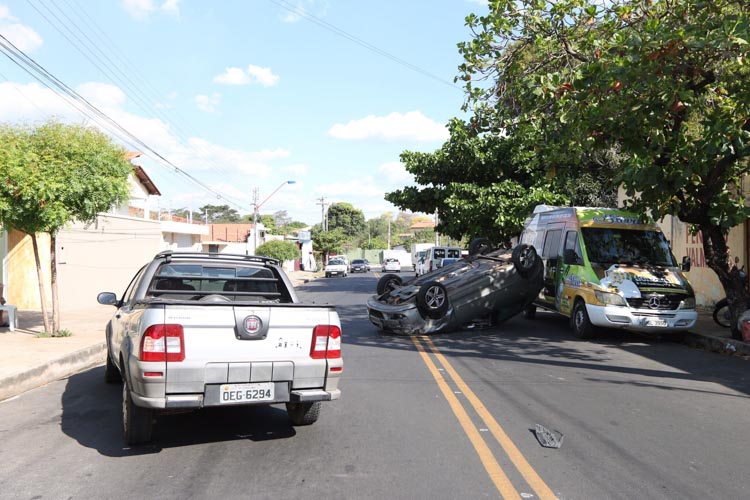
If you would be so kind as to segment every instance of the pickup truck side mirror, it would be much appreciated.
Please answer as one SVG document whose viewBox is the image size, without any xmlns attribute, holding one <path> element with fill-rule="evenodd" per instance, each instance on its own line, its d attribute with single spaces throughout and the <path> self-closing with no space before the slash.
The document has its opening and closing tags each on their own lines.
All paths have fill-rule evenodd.
<svg viewBox="0 0 750 500">
<path fill-rule="evenodd" d="M 103 292 L 97 295 L 97 299 L 98 303 L 104 305 L 117 305 L 118 301 L 115 293 L 107 292 Z"/>
<path fill-rule="evenodd" d="M 581 258 L 576 254 L 575 250 L 571 249 L 565 249 L 563 253 L 563 263 L 569 265 L 576 265 L 581 264 Z"/>
<path fill-rule="evenodd" d="M 682 260 L 681 269 L 686 272 L 689 272 L 691 268 L 691 258 L 688 256 L 684 256 Z"/>
</svg>

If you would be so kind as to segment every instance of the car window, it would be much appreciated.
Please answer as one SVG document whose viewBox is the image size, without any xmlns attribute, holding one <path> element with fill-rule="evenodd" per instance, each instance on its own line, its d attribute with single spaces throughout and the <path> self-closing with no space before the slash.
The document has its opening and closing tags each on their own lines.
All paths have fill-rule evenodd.
<svg viewBox="0 0 750 500">
<path fill-rule="evenodd" d="M 138 284 L 146 266 L 143 266 L 133 278 L 123 294 L 122 303 L 128 305 L 132 304 L 133 297 Z"/>
</svg>

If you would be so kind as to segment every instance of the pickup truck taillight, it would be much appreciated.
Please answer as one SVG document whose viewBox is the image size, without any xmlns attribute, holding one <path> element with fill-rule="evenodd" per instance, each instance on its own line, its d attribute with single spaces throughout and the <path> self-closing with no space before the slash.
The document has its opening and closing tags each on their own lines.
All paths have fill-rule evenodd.
<svg viewBox="0 0 750 500">
<path fill-rule="evenodd" d="M 341 331 L 339 327 L 334 325 L 316 325 L 313 330 L 313 335 L 310 356 L 314 359 L 326 359 L 341 358 Z"/>
<path fill-rule="evenodd" d="M 161 324 L 148 327 L 141 338 L 140 349 L 140 361 L 159 362 L 165 361 L 172 362 L 184 361 L 185 357 L 184 335 L 182 325 L 174 324 Z"/>
</svg>

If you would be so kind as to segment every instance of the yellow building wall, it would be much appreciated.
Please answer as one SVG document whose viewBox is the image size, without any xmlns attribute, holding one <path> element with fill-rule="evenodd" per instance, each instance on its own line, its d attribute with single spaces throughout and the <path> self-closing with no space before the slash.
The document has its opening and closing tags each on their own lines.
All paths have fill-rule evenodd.
<svg viewBox="0 0 750 500">
<path fill-rule="evenodd" d="M 7 237 L 8 243 L 8 253 L 6 257 L 7 276 L 4 276 L 5 285 L 3 293 L 7 303 L 16 305 L 18 309 L 27 310 L 41 310 L 41 303 L 35 259 L 31 236 L 17 230 L 10 230 Z M 47 303 L 51 307 L 50 266 L 50 240 L 48 235 L 37 235 L 37 240 Z"/>
</svg>

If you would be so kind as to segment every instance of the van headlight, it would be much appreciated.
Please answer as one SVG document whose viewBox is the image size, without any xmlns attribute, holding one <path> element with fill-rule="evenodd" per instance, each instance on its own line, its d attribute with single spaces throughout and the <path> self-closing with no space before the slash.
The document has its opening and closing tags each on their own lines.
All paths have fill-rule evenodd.
<svg viewBox="0 0 750 500">
<path fill-rule="evenodd" d="M 599 291 L 595 291 L 595 296 L 598 301 L 607 305 L 622 306 L 628 306 L 625 300 L 620 294 Z"/>
<path fill-rule="evenodd" d="M 680 308 L 681 309 L 694 310 L 696 306 L 696 304 L 695 297 L 689 297 L 681 301 Z"/>
</svg>

